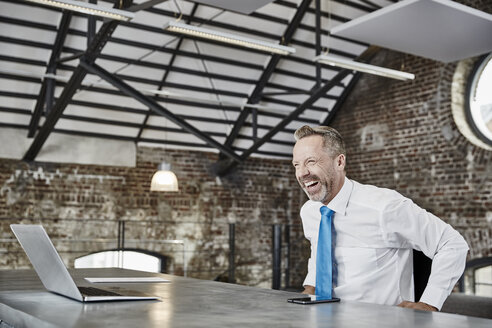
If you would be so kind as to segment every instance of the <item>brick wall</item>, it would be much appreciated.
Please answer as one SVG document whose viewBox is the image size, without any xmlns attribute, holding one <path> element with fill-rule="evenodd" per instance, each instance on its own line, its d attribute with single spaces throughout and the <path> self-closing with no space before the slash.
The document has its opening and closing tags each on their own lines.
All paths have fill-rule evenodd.
<svg viewBox="0 0 492 328">
<path fill-rule="evenodd" d="M 272 224 L 283 224 L 285 230 L 289 224 L 292 240 L 291 257 L 302 260 L 291 261 L 290 283 L 283 278 L 282 285 L 302 282 L 309 252 L 298 218 L 298 211 L 305 197 L 295 181 L 290 162 L 284 160 L 250 159 L 229 178 L 218 179 L 209 172 L 209 165 L 217 160 L 217 155 L 212 153 L 146 148 L 138 148 L 136 168 L 87 165 L 36 163 L 30 165 L 14 160 L 0 159 L 0 224 L 1 244 L 0 269 L 28 267 L 28 261 L 10 231 L 9 223 L 42 223 L 68 266 L 72 266 L 75 258 L 89 253 L 117 247 L 118 220 L 125 220 L 125 246 L 157 252 L 170 257 L 169 272 L 183 274 L 186 266 L 187 276 L 208 279 L 227 276 L 229 244 L 229 223 L 236 224 L 236 282 L 270 288 L 272 273 Z M 157 166 L 164 159 L 170 161 L 179 180 L 180 188 L 179 193 L 158 193 L 149 191 L 151 177 Z M 164 240 L 185 240 L 185 266 L 183 260 L 183 246 L 169 243 Z M 283 267 L 286 270 L 287 245 L 284 238 L 283 251 L 284 256 Z"/>
</svg>

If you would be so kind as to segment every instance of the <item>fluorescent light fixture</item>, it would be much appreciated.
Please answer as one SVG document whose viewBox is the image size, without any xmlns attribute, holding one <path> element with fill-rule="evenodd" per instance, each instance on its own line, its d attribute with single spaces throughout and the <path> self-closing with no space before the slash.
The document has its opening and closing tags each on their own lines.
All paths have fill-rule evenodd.
<svg viewBox="0 0 492 328">
<path fill-rule="evenodd" d="M 93 4 L 80 1 L 68 0 L 26 0 L 26 1 L 38 3 L 53 7 L 61 8 L 64 9 L 83 13 L 117 20 L 128 21 L 135 17 L 134 13 L 122 10 L 100 6 L 100 5 Z"/>
<path fill-rule="evenodd" d="M 345 59 L 344 58 L 336 57 L 329 55 L 321 55 L 314 57 L 314 61 L 330 65 L 367 73 L 401 80 L 413 80 L 415 77 L 415 75 L 410 73 L 381 67 Z"/>
<path fill-rule="evenodd" d="M 154 173 L 153 178 L 152 176 L 150 191 L 168 191 L 172 192 L 179 191 L 177 178 L 175 174 L 171 170 L 171 165 L 163 161 L 158 167 L 158 171 Z"/>
<path fill-rule="evenodd" d="M 295 53 L 295 48 L 248 38 L 232 34 L 220 32 L 213 30 L 186 24 L 175 21 L 169 21 L 164 27 L 164 29 L 173 32 L 221 42 L 254 49 L 283 55 L 287 55 Z"/>
</svg>

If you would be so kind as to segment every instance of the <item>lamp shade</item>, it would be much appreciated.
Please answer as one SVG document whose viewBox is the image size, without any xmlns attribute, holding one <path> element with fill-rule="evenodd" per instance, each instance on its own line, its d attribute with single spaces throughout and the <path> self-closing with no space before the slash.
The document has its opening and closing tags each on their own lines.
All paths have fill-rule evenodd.
<svg viewBox="0 0 492 328">
<path fill-rule="evenodd" d="M 165 163 L 161 163 L 158 168 L 158 172 L 157 170 L 152 177 L 150 191 L 164 191 L 173 192 L 179 190 L 177 178 L 175 174 L 170 170 L 171 168 L 170 164 Z"/>
</svg>

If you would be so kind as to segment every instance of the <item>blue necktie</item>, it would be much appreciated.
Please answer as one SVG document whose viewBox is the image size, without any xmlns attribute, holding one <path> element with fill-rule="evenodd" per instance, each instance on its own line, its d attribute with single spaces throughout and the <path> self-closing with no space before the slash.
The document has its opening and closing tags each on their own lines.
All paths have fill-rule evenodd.
<svg viewBox="0 0 492 328">
<path fill-rule="evenodd" d="M 315 292 L 317 296 L 328 299 L 332 299 L 332 218 L 334 211 L 325 206 L 320 207 L 321 217 L 319 230 L 317 251 L 316 270 L 316 281 Z"/>
</svg>

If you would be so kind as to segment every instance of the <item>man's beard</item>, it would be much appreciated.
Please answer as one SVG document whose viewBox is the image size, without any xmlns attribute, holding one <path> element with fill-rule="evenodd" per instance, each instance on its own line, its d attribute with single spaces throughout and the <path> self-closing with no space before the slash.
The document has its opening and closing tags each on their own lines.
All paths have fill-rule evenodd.
<svg viewBox="0 0 492 328">
<path fill-rule="evenodd" d="M 313 176 L 308 179 L 304 179 L 302 182 L 298 181 L 300 183 L 301 187 L 304 191 L 310 200 L 317 202 L 324 202 L 328 199 L 332 189 L 328 187 L 333 187 L 333 182 L 331 181 L 321 181 L 317 176 Z M 307 181 L 311 181 L 314 180 L 320 185 L 320 190 L 316 192 L 312 193 L 310 193 L 308 189 L 303 182 Z"/>
</svg>

